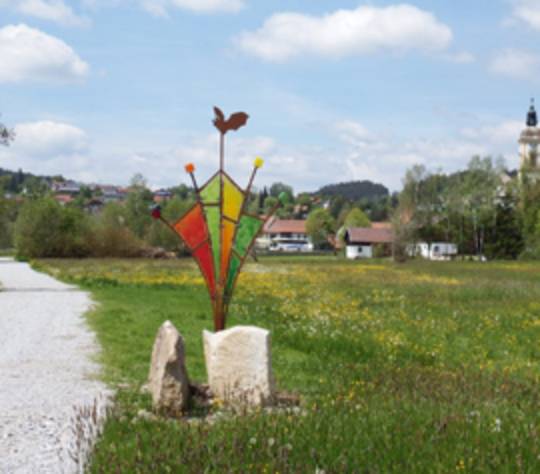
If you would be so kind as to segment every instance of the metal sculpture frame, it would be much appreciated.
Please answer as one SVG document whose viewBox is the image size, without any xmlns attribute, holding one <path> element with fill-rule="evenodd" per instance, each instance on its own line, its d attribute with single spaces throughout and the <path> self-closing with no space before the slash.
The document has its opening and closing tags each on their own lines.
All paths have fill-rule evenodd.
<svg viewBox="0 0 540 474">
<path fill-rule="evenodd" d="M 234 113 L 226 121 L 222 111 L 214 106 L 215 118 L 213 123 L 220 133 L 219 150 L 220 169 L 210 177 L 206 183 L 199 187 L 194 174 L 195 167 L 191 162 L 184 167 L 191 179 L 196 197 L 196 203 L 173 225 L 163 217 L 159 206 L 153 207 L 152 216 L 162 221 L 180 237 L 196 261 L 205 281 L 211 299 L 214 322 L 215 332 L 225 329 L 229 307 L 240 272 L 264 226 L 280 205 L 279 201 L 264 218 L 246 211 L 257 170 L 264 164 L 260 156 L 255 159 L 252 172 L 245 191 L 224 171 L 225 135 L 229 130 L 237 130 L 246 124 L 249 116 L 243 112 Z M 219 223 L 216 228 L 216 216 Z M 218 193 L 215 185 L 219 185 Z"/>
</svg>

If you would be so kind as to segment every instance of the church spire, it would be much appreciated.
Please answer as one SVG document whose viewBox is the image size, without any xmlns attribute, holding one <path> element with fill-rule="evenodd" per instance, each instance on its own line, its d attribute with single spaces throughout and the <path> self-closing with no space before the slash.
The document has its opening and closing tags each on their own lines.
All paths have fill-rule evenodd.
<svg viewBox="0 0 540 474">
<path fill-rule="evenodd" d="M 534 98 L 531 98 L 531 105 L 529 111 L 527 115 L 527 126 L 532 127 L 536 127 L 538 123 L 537 113 L 536 112 L 534 102 Z"/>
</svg>

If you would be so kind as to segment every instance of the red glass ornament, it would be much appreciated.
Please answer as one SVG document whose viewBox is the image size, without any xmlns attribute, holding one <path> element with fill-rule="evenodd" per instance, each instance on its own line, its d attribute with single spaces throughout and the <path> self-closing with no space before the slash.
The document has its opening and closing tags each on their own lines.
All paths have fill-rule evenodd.
<svg viewBox="0 0 540 474">
<path fill-rule="evenodd" d="M 151 214 L 154 219 L 160 219 L 161 217 L 161 208 L 160 206 L 156 206 L 152 208 Z"/>
</svg>

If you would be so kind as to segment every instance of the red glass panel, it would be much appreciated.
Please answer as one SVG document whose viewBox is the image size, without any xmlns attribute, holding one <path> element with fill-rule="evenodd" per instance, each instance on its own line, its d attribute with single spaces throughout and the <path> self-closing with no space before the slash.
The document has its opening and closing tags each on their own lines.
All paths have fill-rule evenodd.
<svg viewBox="0 0 540 474">
<path fill-rule="evenodd" d="M 213 256 L 208 243 L 206 243 L 198 248 L 194 253 L 193 251 L 193 256 L 197 261 L 199 265 L 201 271 L 206 281 L 209 292 L 212 297 L 215 293 L 215 284 L 214 269 Z"/>
<path fill-rule="evenodd" d="M 208 238 L 207 227 L 203 214 L 201 205 L 197 204 L 184 216 L 174 225 L 176 231 L 191 249 L 195 248 L 196 246 L 200 244 Z"/>
</svg>

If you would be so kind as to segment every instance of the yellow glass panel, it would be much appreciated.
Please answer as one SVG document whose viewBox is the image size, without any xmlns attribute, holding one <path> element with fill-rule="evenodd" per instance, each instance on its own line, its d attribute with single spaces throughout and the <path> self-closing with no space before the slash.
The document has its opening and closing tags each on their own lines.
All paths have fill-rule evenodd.
<svg viewBox="0 0 540 474">
<path fill-rule="evenodd" d="M 244 196 L 240 189 L 225 176 L 223 178 L 224 187 L 223 190 L 223 212 L 225 216 L 236 221 L 238 218 L 243 204 Z"/>
</svg>

